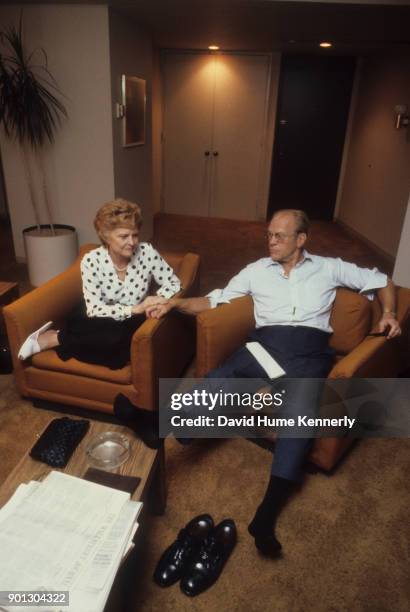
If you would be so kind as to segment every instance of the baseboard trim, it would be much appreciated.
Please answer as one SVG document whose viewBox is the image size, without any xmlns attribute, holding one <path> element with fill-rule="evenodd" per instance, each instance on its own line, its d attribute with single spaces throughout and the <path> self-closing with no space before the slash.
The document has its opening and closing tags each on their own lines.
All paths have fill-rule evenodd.
<svg viewBox="0 0 410 612">
<path fill-rule="evenodd" d="M 385 251 L 373 242 L 356 230 L 354 229 L 344 222 L 335 217 L 334 222 L 341 227 L 347 232 L 354 237 L 359 239 L 377 253 L 377 254 L 386 259 L 389 264 L 394 265 L 395 257 Z"/>
</svg>

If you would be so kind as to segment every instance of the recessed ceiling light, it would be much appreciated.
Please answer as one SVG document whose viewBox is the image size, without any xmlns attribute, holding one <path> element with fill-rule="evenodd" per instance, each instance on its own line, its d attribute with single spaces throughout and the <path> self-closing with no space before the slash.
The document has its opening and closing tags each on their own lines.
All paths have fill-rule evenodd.
<svg viewBox="0 0 410 612">
<path fill-rule="evenodd" d="M 324 42 L 321 42 L 319 46 L 323 48 L 328 48 L 332 47 L 332 43 L 330 42 L 322 41 Z"/>
<path fill-rule="evenodd" d="M 211 45 L 207 47 L 209 48 L 207 49 L 214 51 L 219 50 L 220 47 L 216 45 Z"/>
</svg>

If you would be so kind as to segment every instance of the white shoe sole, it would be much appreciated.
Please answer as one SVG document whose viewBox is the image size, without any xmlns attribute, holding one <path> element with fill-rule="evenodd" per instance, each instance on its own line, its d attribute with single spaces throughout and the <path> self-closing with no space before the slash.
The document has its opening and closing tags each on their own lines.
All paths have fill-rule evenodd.
<svg viewBox="0 0 410 612">
<path fill-rule="evenodd" d="M 48 330 L 52 326 L 53 322 L 49 321 L 41 327 L 28 336 L 20 348 L 18 355 L 19 360 L 24 360 L 37 353 L 40 352 L 38 342 L 38 338 L 40 334 Z"/>
</svg>

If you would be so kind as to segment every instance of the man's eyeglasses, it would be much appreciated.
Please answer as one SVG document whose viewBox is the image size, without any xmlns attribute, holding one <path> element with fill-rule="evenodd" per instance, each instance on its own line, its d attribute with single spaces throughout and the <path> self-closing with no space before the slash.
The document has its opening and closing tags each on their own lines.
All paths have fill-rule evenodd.
<svg viewBox="0 0 410 612">
<path fill-rule="evenodd" d="M 298 232 L 295 232 L 291 234 L 287 234 L 283 232 L 278 232 L 272 233 L 274 232 L 267 231 L 267 237 L 269 241 L 273 238 L 278 242 L 283 242 L 287 240 L 289 238 L 298 234 Z"/>
</svg>

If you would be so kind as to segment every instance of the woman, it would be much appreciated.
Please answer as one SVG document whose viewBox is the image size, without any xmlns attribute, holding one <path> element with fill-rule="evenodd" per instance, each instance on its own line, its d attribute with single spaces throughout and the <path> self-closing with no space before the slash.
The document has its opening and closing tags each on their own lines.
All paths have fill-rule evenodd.
<svg viewBox="0 0 410 612">
<path fill-rule="evenodd" d="M 19 359 L 25 359 L 40 351 L 54 348 L 61 359 L 66 360 L 73 356 L 82 361 L 108 366 L 113 369 L 122 367 L 129 361 L 131 337 L 145 319 L 145 308 L 165 302 L 181 289 L 180 282 L 171 268 L 149 243 L 139 243 L 139 232 L 142 224 L 141 211 L 139 205 L 120 199 L 101 206 L 93 224 L 103 245 L 85 254 L 81 262 L 81 270 L 84 299 L 68 318 L 62 330 L 50 329 L 52 322 L 47 323 L 28 337 L 19 351 Z M 152 280 L 159 286 L 156 296 L 147 297 Z"/>
</svg>

